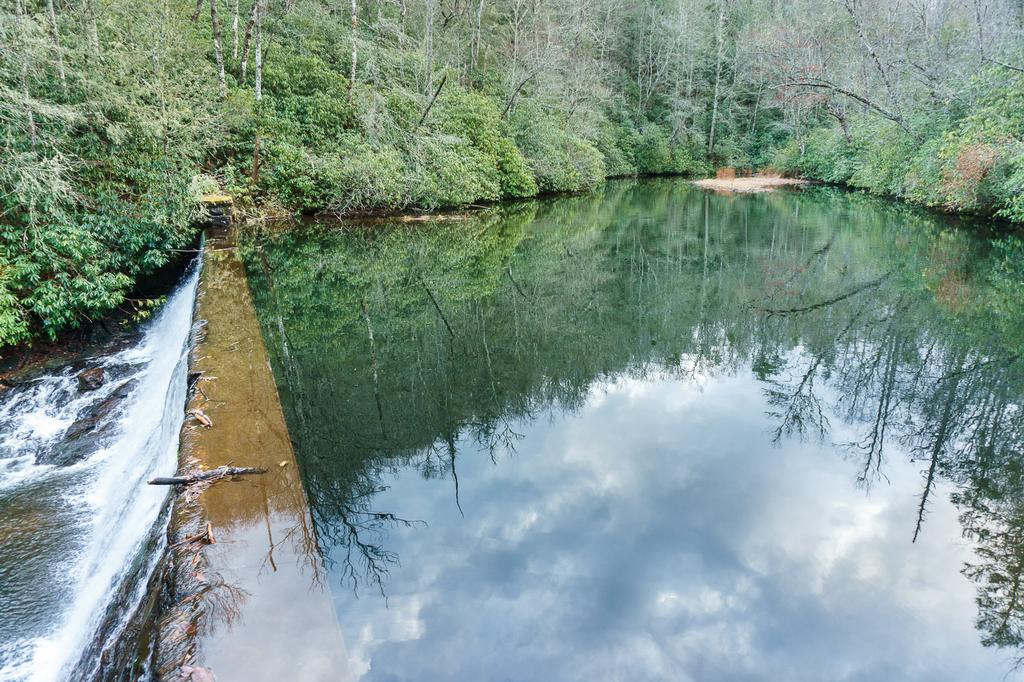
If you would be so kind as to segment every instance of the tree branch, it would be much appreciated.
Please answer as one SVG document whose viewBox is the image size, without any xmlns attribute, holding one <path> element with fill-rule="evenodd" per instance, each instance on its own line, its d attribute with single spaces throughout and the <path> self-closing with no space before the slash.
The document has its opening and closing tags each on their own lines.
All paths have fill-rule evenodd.
<svg viewBox="0 0 1024 682">
<path fill-rule="evenodd" d="M 1024 73 L 1024 68 L 1019 67 L 996 60 L 986 57 L 982 60 L 1004 68 L 1019 72 Z"/>
<path fill-rule="evenodd" d="M 920 139 L 909 127 L 901 115 L 894 113 L 870 100 L 864 96 L 827 81 L 816 79 L 802 79 L 789 81 L 776 85 L 775 89 L 793 87 L 805 87 L 830 90 L 836 93 L 859 102 L 885 118 L 897 124 L 902 130 L 915 139 Z"/>
</svg>

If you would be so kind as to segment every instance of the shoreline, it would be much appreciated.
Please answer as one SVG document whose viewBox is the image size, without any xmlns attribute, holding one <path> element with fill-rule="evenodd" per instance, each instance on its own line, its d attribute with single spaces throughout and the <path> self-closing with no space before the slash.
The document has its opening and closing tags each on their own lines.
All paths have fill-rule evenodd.
<svg viewBox="0 0 1024 682">
<path fill-rule="evenodd" d="M 22 344 L 0 348 L 0 392 L 54 363 L 73 361 L 97 350 L 115 346 L 116 340 L 131 334 L 134 324 L 125 330 L 110 328 L 129 319 L 129 312 L 116 307 L 105 315 L 79 328 L 66 330 L 54 340 L 41 338 Z M 532 197 L 425 210 L 412 208 L 371 210 L 335 215 L 328 211 L 320 210 L 304 214 L 280 212 L 262 207 L 258 210 L 239 210 L 234 220 L 235 224 L 277 224 L 283 222 L 315 223 L 321 221 L 370 225 L 394 221 L 408 223 L 465 220 L 476 212 L 500 206 L 564 197 L 583 196 L 601 190 L 599 187 L 585 192 L 548 192 Z M 695 179 L 684 174 L 649 174 L 632 176 L 609 176 L 605 182 L 623 182 L 668 179 L 677 179 L 699 188 L 726 194 L 764 193 L 781 187 L 832 186 L 851 192 L 858 192 L 948 218 L 984 221 L 1006 232 L 1024 232 L 1024 225 L 990 215 L 951 211 L 910 201 L 893 195 L 875 194 L 863 188 L 811 178 L 785 178 L 766 176 L 751 176 L 783 181 L 767 190 L 743 190 L 741 183 L 753 178 L 711 178 Z M 133 292 L 166 293 L 167 270 L 180 274 L 189 255 L 196 253 L 194 248 L 181 253 L 182 258 L 137 282 Z"/>
</svg>

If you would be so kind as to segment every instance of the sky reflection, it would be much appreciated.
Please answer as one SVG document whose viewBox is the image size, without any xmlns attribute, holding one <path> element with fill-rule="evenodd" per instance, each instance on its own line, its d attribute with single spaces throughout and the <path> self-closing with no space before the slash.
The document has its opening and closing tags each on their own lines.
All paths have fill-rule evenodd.
<svg viewBox="0 0 1024 682">
<path fill-rule="evenodd" d="M 461 516 L 447 482 L 425 479 L 414 469 L 403 469 L 383 481 L 391 486 L 374 504 L 428 525 L 390 530 L 385 543 L 406 562 L 391 569 L 386 601 L 370 592 L 357 599 L 342 587 L 334 592 L 354 671 L 367 680 L 610 680 L 996 680 L 1006 673 L 1006 655 L 981 647 L 974 627 L 974 591 L 959 571 L 969 552 L 945 488 L 934 499 L 925 533 L 911 544 L 921 471 L 905 457 L 894 456 L 885 480 L 866 490 L 855 485 L 858 464 L 838 457 L 830 445 L 786 439 L 777 447 L 768 445 L 771 428 L 761 385 L 743 374 L 709 380 L 701 387 L 671 379 L 641 380 L 622 377 L 592 389 L 584 407 L 572 415 L 549 414 L 516 428 L 525 438 L 495 465 L 469 441 L 458 442 Z"/>
</svg>

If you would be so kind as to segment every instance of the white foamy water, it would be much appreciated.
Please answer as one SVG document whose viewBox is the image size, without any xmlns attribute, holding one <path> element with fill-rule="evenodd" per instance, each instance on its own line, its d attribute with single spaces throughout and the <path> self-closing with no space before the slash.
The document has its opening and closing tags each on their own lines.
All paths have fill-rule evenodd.
<svg viewBox="0 0 1024 682">
<path fill-rule="evenodd" d="M 150 477 L 170 474 L 176 469 L 179 431 L 184 417 L 188 343 L 199 268 L 194 264 L 185 279 L 146 328 L 138 344 L 100 361 L 112 378 L 98 391 L 78 392 L 76 372 L 70 369 L 39 379 L 0 405 L 0 508 L 8 508 L 0 518 L 0 531 L 16 546 L 0 556 L 0 581 L 12 575 L 15 584 L 8 594 L 0 584 L 0 597 L 12 599 L 12 609 L 0 608 L 6 625 L 0 623 L 0 681 L 50 682 L 67 679 L 95 638 L 132 566 L 142 564 L 146 575 L 153 570 L 156 558 L 142 556 L 167 497 L 168 489 L 145 484 Z M 67 467 L 36 463 L 37 453 L 61 446 L 61 440 L 82 413 L 124 387 L 129 380 L 130 392 L 106 417 L 112 424 L 94 450 Z M 22 500 L 5 505 L 5 499 L 29 500 L 68 518 L 73 530 L 54 523 L 54 543 L 40 542 L 36 534 L 40 525 Z M 36 590 L 64 595 L 53 604 L 36 607 L 30 598 L 13 604 L 17 590 Z M 130 589 L 130 604 L 121 605 L 113 630 L 122 629 L 132 608 L 141 599 L 144 584 Z M 11 557 L 36 564 L 21 568 Z M 99 661 L 84 661 L 86 671 Z M 19 553 L 19 541 L 28 549 Z M 34 542 L 43 548 L 32 552 Z"/>
</svg>

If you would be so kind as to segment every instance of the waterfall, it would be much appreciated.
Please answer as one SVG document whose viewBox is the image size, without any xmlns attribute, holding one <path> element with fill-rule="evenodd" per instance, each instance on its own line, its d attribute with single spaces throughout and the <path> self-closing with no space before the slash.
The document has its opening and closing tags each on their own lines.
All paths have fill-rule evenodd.
<svg viewBox="0 0 1024 682">
<path fill-rule="evenodd" d="M 144 595 L 146 582 L 157 563 L 165 542 L 167 488 L 145 484 L 149 477 L 173 473 L 177 466 L 178 438 L 184 416 L 188 346 L 201 258 L 197 257 L 176 289 L 142 331 L 136 344 L 88 363 L 103 368 L 108 379 L 98 390 L 81 391 L 77 376 L 82 366 L 71 365 L 0 394 L 0 612 L 0 681 L 27 680 L 42 682 L 93 677 L 105 641 L 118 636 Z"/>
</svg>

